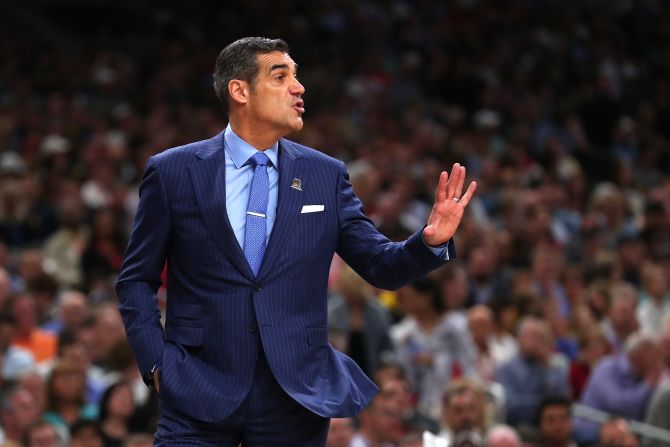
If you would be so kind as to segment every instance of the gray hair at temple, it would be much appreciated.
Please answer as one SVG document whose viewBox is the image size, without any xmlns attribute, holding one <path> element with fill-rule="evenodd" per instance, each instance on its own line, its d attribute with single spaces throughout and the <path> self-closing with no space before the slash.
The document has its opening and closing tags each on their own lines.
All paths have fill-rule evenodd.
<svg viewBox="0 0 670 447">
<path fill-rule="evenodd" d="M 259 70 L 257 55 L 277 51 L 289 53 L 289 46 L 283 39 L 273 39 L 261 37 L 246 37 L 237 40 L 226 46 L 218 55 L 213 76 L 213 85 L 217 96 L 224 106 L 227 113 L 229 112 L 229 98 L 228 85 L 231 80 L 236 79 L 246 81 L 252 89 Z"/>
</svg>

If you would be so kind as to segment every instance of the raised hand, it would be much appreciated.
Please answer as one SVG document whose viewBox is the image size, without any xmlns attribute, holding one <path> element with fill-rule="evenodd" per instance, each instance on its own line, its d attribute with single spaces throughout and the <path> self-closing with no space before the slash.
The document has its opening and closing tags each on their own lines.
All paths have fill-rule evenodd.
<svg viewBox="0 0 670 447">
<path fill-rule="evenodd" d="M 471 199 L 476 188 L 476 182 L 471 182 L 465 193 L 461 196 L 466 174 L 466 169 L 458 163 L 455 163 L 452 168 L 450 176 L 446 171 L 441 172 L 436 192 L 435 202 L 423 233 L 424 241 L 431 246 L 438 246 L 447 242 L 454 234 L 462 218 L 464 211 Z"/>
</svg>

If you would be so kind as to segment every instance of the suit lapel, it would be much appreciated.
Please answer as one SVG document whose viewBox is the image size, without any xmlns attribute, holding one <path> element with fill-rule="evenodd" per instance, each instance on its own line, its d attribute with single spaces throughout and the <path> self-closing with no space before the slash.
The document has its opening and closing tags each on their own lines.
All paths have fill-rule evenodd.
<svg viewBox="0 0 670 447">
<path fill-rule="evenodd" d="M 196 154 L 201 160 L 189 166 L 189 170 L 199 208 L 205 223 L 217 244 L 223 252 L 244 276 L 253 281 L 254 277 L 230 224 L 227 213 L 225 200 L 226 196 L 225 187 L 225 152 L 223 148 L 223 132 L 219 136 L 215 137 Z"/>
<path fill-rule="evenodd" d="M 302 179 L 303 164 L 301 160 L 301 154 L 287 141 L 283 139 L 279 143 L 280 152 L 279 163 L 279 173 L 278 198 L 276 216 L 272 231 L 258 277 L 260 281 L 271 269 L 290 234 L 295 227 L 297 218 L 303 203 L 303 191 L 291 187 L 293 179 Z"/>
</svg>

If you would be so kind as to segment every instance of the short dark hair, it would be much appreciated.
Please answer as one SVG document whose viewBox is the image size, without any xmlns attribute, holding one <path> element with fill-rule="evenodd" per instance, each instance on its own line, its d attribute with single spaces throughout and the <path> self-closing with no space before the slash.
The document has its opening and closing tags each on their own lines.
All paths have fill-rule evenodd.
<svg viewBox="0 0 670 447">
<path fill-rule="evenodd" d="M 569 414 L 572 409 L 572 401 L 566 397 L 562 396 L 548 396 L 542 400 L 537 413 L 537 423 L 540 423 L 546 409 L 552 407 L 562 407 L 566 409 Z"/>
<path fill-rule="evenodd" d="M 214 89 L 218 98 L 223 104 L 227 112 L 229 111 L 228 104 L 229 95 L 228 90 L 228 85 L 231 80 L 236 79 L 245 81 L 252 85 L 258 74 L 259 70 L 256 56 L 259 54 L 266 54 L 275 51 L 289 53 L 289 46 L 283 39 L 273 39 L 261 37 L 246 37 L 237 40 L 226 46 L 219 54 L 216 61 L 215 70 L 213 74 L 213 81 Z"/>
</svg>

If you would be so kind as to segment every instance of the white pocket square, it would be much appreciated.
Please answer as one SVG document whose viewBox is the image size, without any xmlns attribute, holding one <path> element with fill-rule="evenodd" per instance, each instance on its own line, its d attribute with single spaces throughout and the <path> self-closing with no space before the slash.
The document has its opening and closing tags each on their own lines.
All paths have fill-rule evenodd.
<svg viewBox="0 0 670 447">
<path fill-rule="evenodd" d="M 324 211 L 324 205 L 304 205 L 301 210 L 301 214 L 308 213 L 320 212 Z"/>
</svg>

